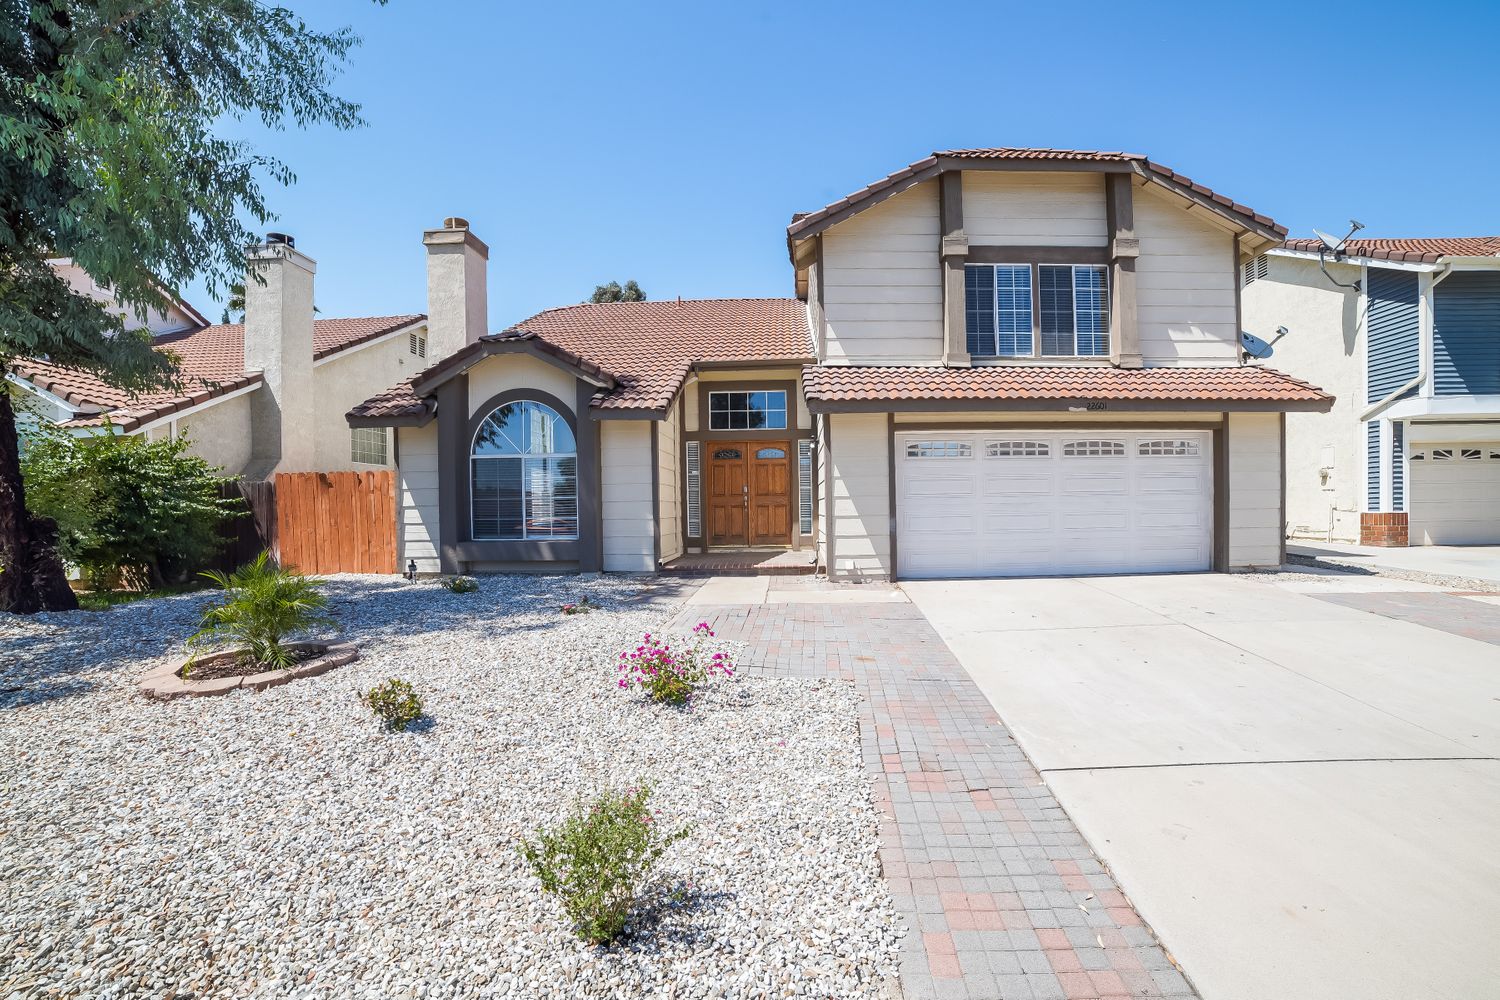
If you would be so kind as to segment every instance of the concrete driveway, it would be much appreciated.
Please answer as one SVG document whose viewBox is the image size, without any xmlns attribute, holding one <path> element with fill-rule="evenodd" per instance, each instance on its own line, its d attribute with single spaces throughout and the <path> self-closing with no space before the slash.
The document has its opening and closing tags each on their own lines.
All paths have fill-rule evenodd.
<svg viewBox="0 0 1500 1000">
<path fill-rule="evenodd" d="M 1206 1000 L 1446 1000 L 1500 996 L 1500 706 L 1500 647 L 1308 596 L 1303 586 L 1216 575 L 913 582 L 902 585 L 981 687 L 1080 828 Z M 1403 585 L 1378 579 L 1334 585 L 1383 591 Z"/>
</svg>

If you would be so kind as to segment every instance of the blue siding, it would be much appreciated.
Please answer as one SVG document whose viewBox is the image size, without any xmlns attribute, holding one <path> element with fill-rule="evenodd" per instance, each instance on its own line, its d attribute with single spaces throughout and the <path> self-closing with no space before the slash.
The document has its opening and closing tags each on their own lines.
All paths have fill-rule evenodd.
<svg viewBox="0 0 1500 1000">
<path fill-rule="evenodd" d="M 1435 392 L 1439 395 L 1500 394 L 1500 272 L 1458 272 L 1450 275 L 1434 288 L 1434 372 Z"/>
<path fill-rule="evenodd" d="M 1367 511 L 1377 511 L 1381 510 L 1380 499 L 1380 426 L 1378 421 L 1369 421 L 1367 427 Z"/>
<path fill-rule="evenodd" d="M 1416 376 L 1419 370 L 1419 304 L 1418 277 L 1415 273 L 1372 267 L 1368 270 L 1368 371 L 1367 376 L 1368 402 L 1377 402 Z"/>
<path fill-rule="evenodd" d="M 1392 425 L 1392 512 L 1404 512 L 1404 423 L 1395 421 Z"/>
</svg>

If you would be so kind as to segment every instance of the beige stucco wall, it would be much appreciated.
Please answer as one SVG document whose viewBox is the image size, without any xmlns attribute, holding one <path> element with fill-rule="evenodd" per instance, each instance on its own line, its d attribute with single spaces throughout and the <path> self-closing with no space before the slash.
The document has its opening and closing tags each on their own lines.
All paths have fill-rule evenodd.
<svg viewBox="0 0 1500 1000">
<path fill-rule="evenodd" d="M 832 554 L 831 577 L 887 579 L 891 574 L 890 532 L 891 528 L 888 419 L 886 414 L 838 414 L 830 416 L 832 494 L 828 505 Z"/>
<path fill-rule="evenodd" d="M 309 431 L 315 436 L 314 451 L 315 467 L 320 471 L 372 469 L 378 467 L 351 461 L 351 432 L 344 417 L 351 408 L 378 393 L 399 383 L 428 366 L 429 361 L 410 354 L 409 338 L 404 331 L 399 335 L 336 354 L 313 367 L 313 378 L 315 423 Z"/>
<path fill-rule="evenodd" d="M 1107 241 L 1105 174 L 1089 172 L 1023 172 L 970 170 L 963 172 L 964 229 L 972 245 L 1105 246 Z"/>
<path fill-rule="evenodd" d="M 469 384 L 468 391 L 471 415 L 476 413 L 498 394 L 518 389 L 538 389 L 555 396 L 571 411 L 574 407 L 576 378 L 571 372 L 527 354 L 499 354 L 483 359 L 468 371 Z"/>
<path fill-rule="evenodd" d="M 835 364 L 848 363 L 863 364 L 938 363 L 943 353 L 942 278 L 938 263 L 939 231 L 937 182 L 931 180 L 892 197 L 823 232 L 824 302 L 827 330 L 824 361 Z"/>
<path fill-rule="evenodd" d="M 1270 254 L 1267 260 L 1268 275 L 1242 287 L 1241 298 L 1245 329 L 1269 341 L 1281 325 L 1290 331 L 1276 346 L 1268 366 L 1315 384 L 1337 397 L 1329 413 L 1292 413 L 1287 416 L 1287 516 L 1292 536 L 1327 538 L 1331 520 L 1334 540 L 1355 541 L 1359 536 L 1359 515 L 1365 484 L 1365 432 L 1358 418 L 1366 398 L 1362 295 L 1352 289 L 1336 288 L 1320 271 L 1317 262 Z M 1340 281 L 1351 283 L 1361 277 L 1359 266 L 1331 263 L 1330 270 Z"/>
<path fill-rule="evenodd" d="M 1231 232 L 1212 215 L 1185 211 L 1183 201 L 1150 185 L 1136 187 L 1133 202 L 1141 253 L 1137 262 L 1137 318 L 1142 355 L 1147 365 L 1204 365 L 1234 363 L 1239 350 L 1235 302 L 1238 260 Z"/>
<path fill-rule="evenodd" d="M 599 422 L 601 437 L 601 501 L 603 525 L 603 562 L 605 571 L 628 572 L 648 572 L 655 569 L 655 543 L 654 526 L 657 513 L 652 504 L 652 476 L 657 460 L 651 449 L 650 421 L 642 420 L 607 420 Z"/>
<path fill-rule="evenodd" d="M 1281 468 L 1280 413 L 1231 413 L 1228 418 L 1229 542 L 1229 565 L 1231 569 L 1279 566 L 1283 534 L 1281 515 Z"/>
<path fill-rule="evenodd" d="M 230 474 L 237 475 L 243 473 L 251 458 L 250 414 L 252 393 L 221 401 L 175 421 L 177 435 L 187 435 L 190 442 L 188 450 Z M 169 422 L 160 429 L 169 433 L 173 422 Z"/>
<path fill-rule="evenodd" d="M 404 571 L 409 561 L 415 560 L 420 573 L 438 573 L 441 569 L 438 551 L 440 536 L 438 484 L 438 428 L 435 420 L 422 427 L 395 428 L 399 462 L 396 483 L 397 501 L 399 569 Z"/>
</svg>

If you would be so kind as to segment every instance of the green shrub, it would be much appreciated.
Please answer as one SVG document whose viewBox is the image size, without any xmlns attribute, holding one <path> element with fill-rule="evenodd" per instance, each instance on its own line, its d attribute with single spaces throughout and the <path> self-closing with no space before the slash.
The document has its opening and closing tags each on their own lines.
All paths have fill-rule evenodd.
<svg viewBox="0 0 1500 1000">
<path fill-rule="evenodd" d="M 390 730 L 402 732 L 422 715 L 423 705 L 410 683 L 396 678 L 391 678 L 372 689 L 363 696 L 363 701 Z"/>
<path fill-rule="evenodd" d="M 565 615 L 585 614 L 595 610 L 598 606 L 592 603 L 586 594 L 576 603 L 570 603 L 561 606 L 560 611 Z"/>
<path fill-rule="evenodd" d="M 447 579 L 443 585 L 452 592 L 462 594 L 475 592 L 479 591 L 479 582 L 472 577 L 466 576 L 458 576 Z"/>
<path fill-rule="evenodd" d="M 195 645 L 214 639 L 247 646 L 254 663 L 283 670 L 296 662 L 295 654 L 283 644 L 289 637 L 322 626 L 333 626 L 337 623 L 325 614 L 328 599 L 320 591 L 323 581 L 278 567 L 264 551 L 252 562 L 228 575 L 218 572 L 202 573 L 225 591 L 225 600 L 204 610 L 200 628 L 188 641 Z"/>
<path fill-rule="evenodd" d="M 100 590 L 117 581 L 143 589 L 188 581 L 194 572 L 214 559 L 223 545 L 220 529 L 225 520 L 246 514 L 242 500 L 222 497 L 223 485 L 231 481 L 203 459 L 187 453 L 187 437 L 149 441 L 141 437 L 104 434 L 75 437 L 44 426 L 29 434 L 22 463 L 28 507 L 34 514 L 51 518 L 58 523 L 60 551 L 66 560 L 80 567 L 92 586 Z"/>
<path fill-rule="evenodd" d="M 644 784 L 624 792 L 608 789 L 590 804 L 579 804 L 561 826 L 552 831 L 538 830 L 535 841 L 523 840 L 519 850 L 546 892 L 558 896 L 577 933 L 590 943 L 605 944 L 623 932 L 628 914 L 667 847 L 689 835 L 691 826 L 666 833 L 647 804 L 652 789 Z"/>
</svg>

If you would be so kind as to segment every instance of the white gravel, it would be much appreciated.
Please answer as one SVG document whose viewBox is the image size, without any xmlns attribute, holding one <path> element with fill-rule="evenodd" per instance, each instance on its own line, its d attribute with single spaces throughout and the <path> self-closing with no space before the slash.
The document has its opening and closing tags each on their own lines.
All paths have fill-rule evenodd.
<svg viewBox="0 0 1500 1000">
<path fill-rule="evenodd" d="M 259 693 L 154 703 L 135 695 L 135 681 L 191 631 L 206 596 L 190 595 L 93 613 L 0 618 L 0 996 L 179 997 L 843 997 L 883 995 L 894 975 L 900 926 L 877 869 L 875 814 L 859 754 L 857 696 L 843 683 L 742 677 L 712 686 L 689 712 L 654 706 L 616 687 L 616 654 L 670 618 L 670 600 L 641 600 L 639 581 L 520 577 L 483 579 L 479 594 L 455 595 L 433 584 L 342 576 L 328 585 L 346 637 L 361 644 L 362 660 L 324 675 Z M 693 835 L 670 850 L 661 886 L 677 895 L 634 919 L 625 941 L 605 950 L 581 944 L 518 858 L 516 839 L 561 818 L 579 795 L 649 779 L 664 823 L 695 823 Z M 391 675 L 414 683 L 429 716 L 408 734 L 383 733 L 356 694 Z M 556 608 L 587 593 L 607 610 L 566 618 Z"/>
</svg>

